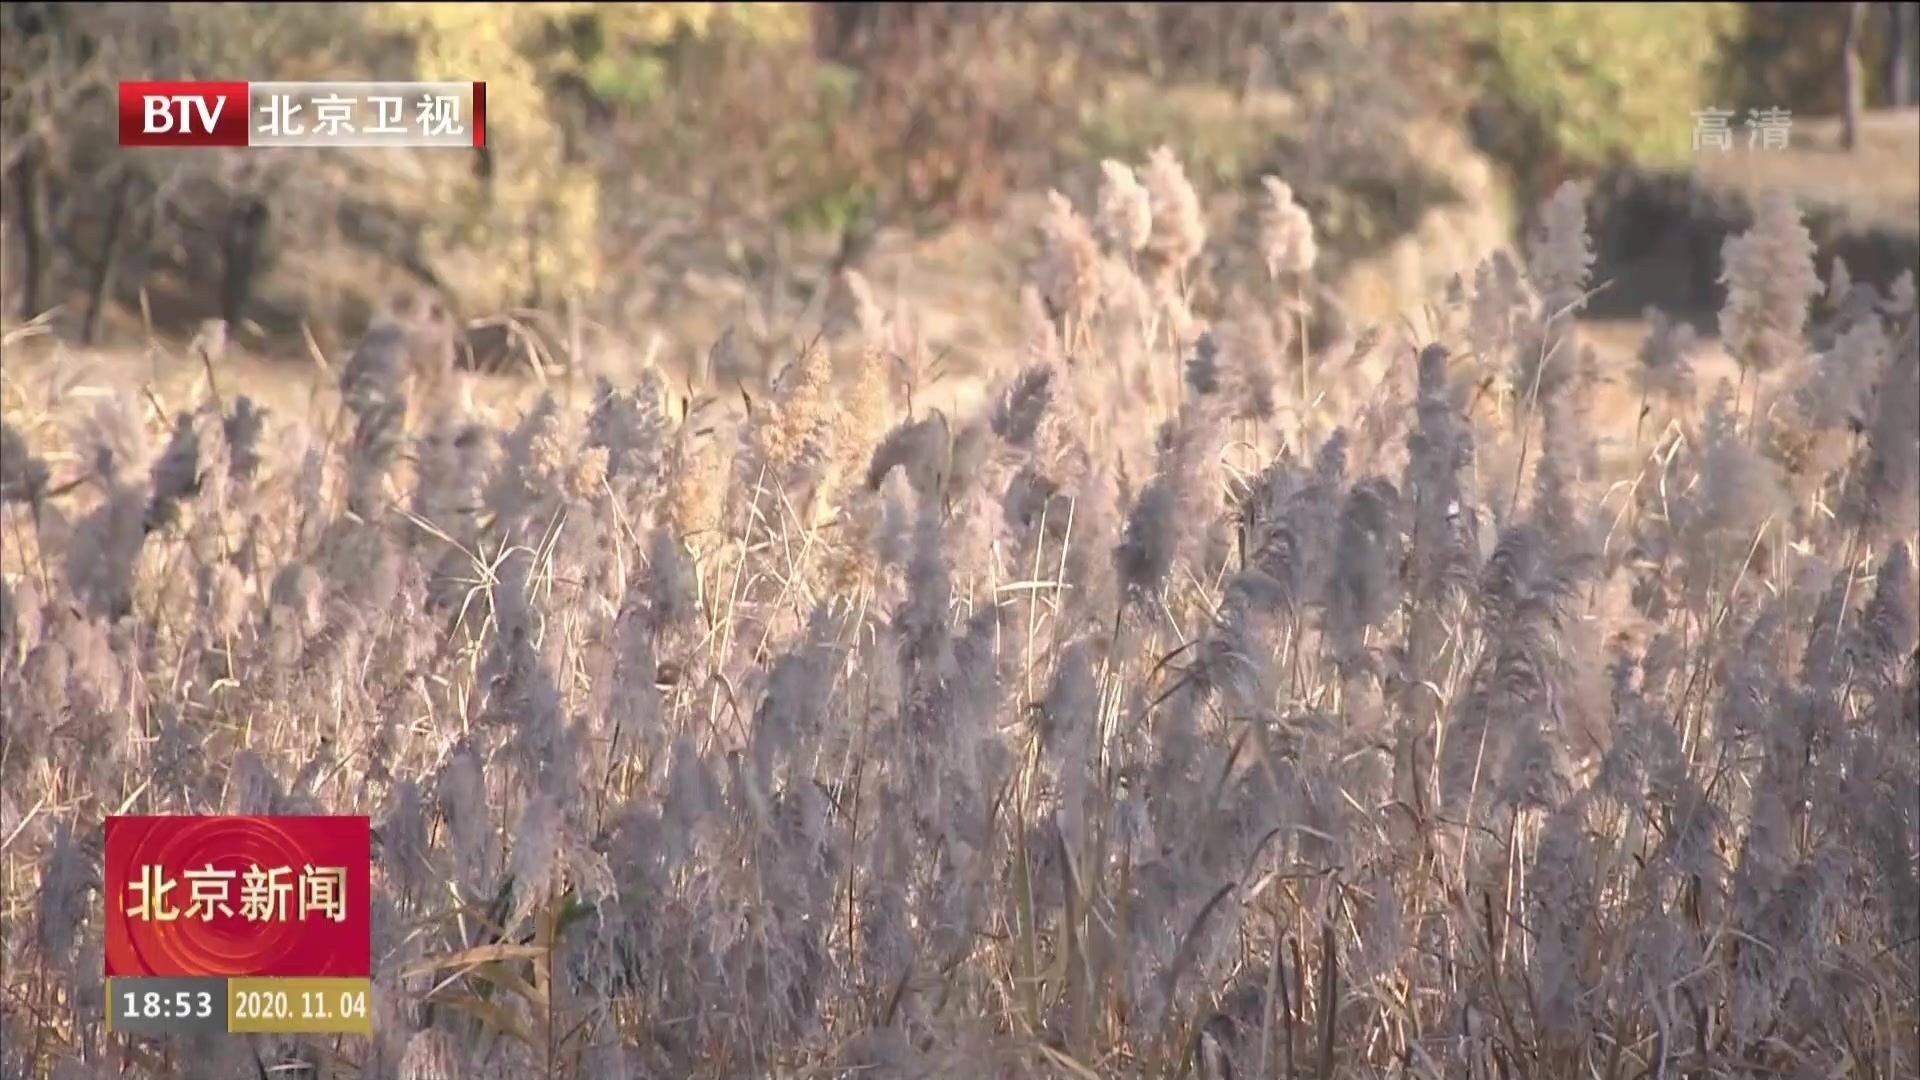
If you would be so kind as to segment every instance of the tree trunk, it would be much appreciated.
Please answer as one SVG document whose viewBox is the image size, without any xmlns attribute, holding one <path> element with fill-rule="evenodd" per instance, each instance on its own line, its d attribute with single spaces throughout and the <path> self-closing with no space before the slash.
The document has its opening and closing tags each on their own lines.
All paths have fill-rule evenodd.
<svg viewBox="0 0 1920 1080">
<path fill-rule="evenodd" d="M 262 200 L 249 198 L 236 208 L 229 222 L 224 249 L 224 268 L 221 295 L 221 316 L 227 323 L 231 334 L 239 333 L 259 268 L 258 264 L 269 219 L 268 207 Z"/>
<path fill-rule="evenodd" d="M 1841 141 L 1843 149 L 1851 152 L 1857 147 L 1860 116 L 1864 104 L 1860 53 L 1861 39 L 1868 7 L 1868 3 L 1855 1 L 1848 5 L 1846 30 L 1843 49 L 1843 80 L 1844 98 Z"/>
<path fill-rule="evenodd" d="M 31 319 L 40 314 L 40 306 L 46 272 L 46 253 L 43 246 L 46 215 L 39 182 L 39 153 L 30 149 L 15 165 L 15 190 L 14 206 L 17 226 L 21 235 L 23 262 L 19 315 L 24 319 Z"/>
<path fill-rule="evenodd" d="M 135 175 L 131 170 L 122 173 L 114 187 L 114 192 L 105 224 L 100 254 L 95 266 L 89 305 L 82 327 L 81 338 L 83 344 L 93 345 L 98 327 L 98 319 L 110 295 L 113 272 L 119 256 L 126 212 Z"/>
<path fill-rule="evenodd" d="M 1909 108 L 1920 104 L 1920 5 L 1897 0 L 1885 5 L 1888 10 L 1889 35 L 1886 78 L 1888 105 L 1895 108 Z"/>
</svg>

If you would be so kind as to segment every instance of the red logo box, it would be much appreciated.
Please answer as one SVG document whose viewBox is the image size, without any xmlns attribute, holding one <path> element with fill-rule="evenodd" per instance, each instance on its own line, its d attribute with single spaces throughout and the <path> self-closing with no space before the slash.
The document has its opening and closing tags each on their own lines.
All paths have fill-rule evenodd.
<svg viewBox="0 0 1920 1080">
<path fill-rule="evenodd" d="M 108 818 L 105 827 L 106 976 L 117 977 L 370 977 L 370 819 L 365 816 L 123 816 Z"/>
<path fill-rule="evenodd" d="M 249 145 L 249 95 L 247 82 L 122 82 L 119 87 L 118 114 L 119 145 L 123 147 L 163 147 L 172 148 L 209 147 L 243 148 Z"/>
</svg>

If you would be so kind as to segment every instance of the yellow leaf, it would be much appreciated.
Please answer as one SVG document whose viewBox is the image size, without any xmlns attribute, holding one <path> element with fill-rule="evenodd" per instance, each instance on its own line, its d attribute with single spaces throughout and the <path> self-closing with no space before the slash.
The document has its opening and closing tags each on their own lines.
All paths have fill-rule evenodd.
<svg viewBox="0 0 1920 1080">
<path fill-rule="evenodd" d="M 427 960 L 403 972 L 404 977 L 413 977 L 451 968 L 474 968 L 488 963 L 514 959 L 534 959 L 543 956 L 544 951 L 533 946 L 498 943 L 475 947 L 449 956 Z"/>
<path fill-rule="evenodd" d="M 460 993 L 446 993 L 433 998 L 434 1003 L 469 1013 L 488 1025 L 518 1040 L 531 1048 L 539 1049 L 540 1045 L 527 1027 L 501 1007 L 470 994 Z"/>
</svg>

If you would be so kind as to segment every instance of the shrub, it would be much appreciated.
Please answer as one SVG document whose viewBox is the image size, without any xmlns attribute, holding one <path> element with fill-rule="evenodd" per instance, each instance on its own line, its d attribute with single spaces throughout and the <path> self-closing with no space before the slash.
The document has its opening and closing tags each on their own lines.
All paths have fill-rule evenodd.
<svg viewBox="0 0 1920 1080">
<path fill-rule="evenodd" d="M 1742 28 L 1742 5 L 1720 3 L 1654 4 L 1468 4 L 1469 38 L 1482 65 L 1475 81 L 1493 96 L 1494 125 L 1507 129 L 1498 138 L 1510 147 L 1506 159 L 1523 164 L 1530 155 L 1544 155 L 1573 167 L 1591 167 L 1626 160 L 1657 164 L 1682 160 L 1690 151 L 1694 111 L 1715 106 L 1732 110 L 1738 103 L 1728 90 L 1725 51 Z"/>
</svg>

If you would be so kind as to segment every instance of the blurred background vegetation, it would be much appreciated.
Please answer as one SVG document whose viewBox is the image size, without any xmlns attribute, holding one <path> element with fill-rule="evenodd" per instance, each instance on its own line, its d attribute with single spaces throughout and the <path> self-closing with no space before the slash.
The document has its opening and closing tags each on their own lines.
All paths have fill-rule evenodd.
<svg viewBox="0 0 1920 1080">
<path fill-rule="evenodd" d="M 394 289 L 429 287 L 469 321 L 509 311 L 635 329 L 708 307 L 724 322 L 747 310 L 762 336 L 822 311 L 837 269 L 863 266 L 883 239 L 973 235 L 1002 256 L 1008 243 L 984 229 L 1019 196 L 1092 183 L 1100 156 L 1139 160 L 1156 144 L 1173 146 L 1200 187 L 1232 198 L 1270 171 L 1286 177 L 1318 223 L 1330 268 L 1357 267 L 1422 229 L 1435 207 L 1468 201 L 1506 221 L 1567 176 L 1686 167 L 1693 108 L 1782 105 L 1802 118 L 1839 112 L 1848 4 L 598 4 L 6 4 L 0 45 L 6 318 L 56 311 L 72 333 L 91 339 L 134 317 L 145 334 L 187 332 L 207 318 L 226 318 L 236 339 L 263 351 L 347 342 Z M 488 82 L 490 145 L 482 152 L 122 152 L 114 146 L 115 83 L 136 78 L 483 79 Z M 1913 21 L 1872 3 L 1860 49 L 1868 105 L 1912 105 Z"/>
</svg>

